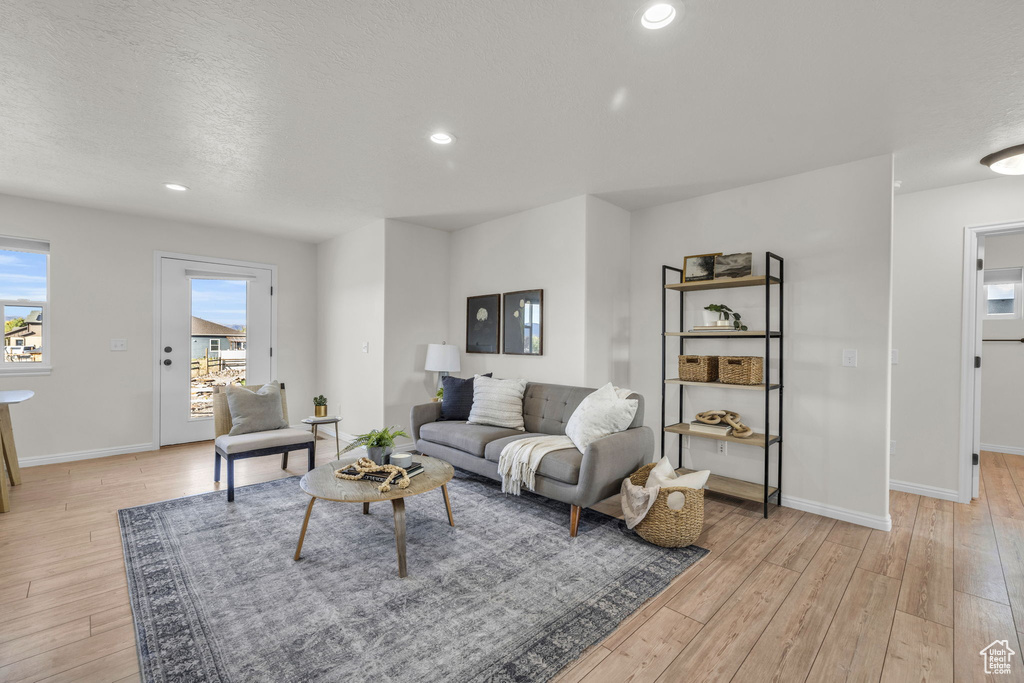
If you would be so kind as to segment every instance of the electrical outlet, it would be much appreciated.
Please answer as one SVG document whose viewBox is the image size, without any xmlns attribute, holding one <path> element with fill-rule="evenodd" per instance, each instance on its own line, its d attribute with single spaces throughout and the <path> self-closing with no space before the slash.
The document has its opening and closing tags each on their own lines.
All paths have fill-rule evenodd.
<svg viewBox="0 0 1024 683">
<path fill-rule="evenodd" d="M 890 442 L 889 449 L 889 454 L 890 456 L 895 455 L 896 449 L 896 444 L 895 440 L 891 440 Z"/>
<path fill-rule="evenodd" d="M 857 349 L 844 349 L 842 353 L 842 367 L 857 367 Z"/>
<path fill-rule="evenodd" d="M 894 348 L 891 351 L 891 364 L 895 365 L 899 363 L 899 350 Z"/>
<path fill-rule="evenodd" d="M 728 442 L 722 441 L 717 441 L 718 446 L 717 451 L 719 455 L 727 455 L 727 450 Z"/>
<path fill-rule="evenodd" d="M 363 353 L 368 353 L 369 351 L 369 342 L 363 342 L 361 349 Z"/>
<path fill-rule="evenodd" d="M 110 339 L 110 351 L 115 352 L 121 352 L 127 350 L 127 343 L 125 339 Z"/>
</svg>

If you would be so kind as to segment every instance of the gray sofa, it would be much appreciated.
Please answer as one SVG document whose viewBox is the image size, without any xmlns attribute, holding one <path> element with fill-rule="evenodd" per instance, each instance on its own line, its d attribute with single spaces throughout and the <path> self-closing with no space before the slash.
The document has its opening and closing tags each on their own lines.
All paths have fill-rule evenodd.
<svg viewBox="0 0 1024 683">
<path fill-rule="evenodd" d="M 441 403 L 429 403 L 413 407 L 410 418 L 412 437 L 420 453 L 444 460 L 459 468 L 500 481 L 497 465 L 501 451 L 509 442 L 531 436 L 564 434 L 567 422 L 576 408 L 594 389 L 528 382 L 524 396 L 524 418 L 526 431 L 489 426 L 468 424 L 464 421 L 440 421 Z M 654 451 L 654 435 L 651 429 L 643 426 L 644 404 L 642 396 L 634 393 L 629 397 L 639 400 L 638 412 L 627 431 L 608 436 L 591 444 L 583 454 L 576 447 L 553 452 L 544 457 L 537 471 L 535 492 L 539 494 L 571 505 L 570 534 L 576 536 L 581 508 L 589 506 L 619 492 L 622 480 L 652 458 Z"/>
</svg>

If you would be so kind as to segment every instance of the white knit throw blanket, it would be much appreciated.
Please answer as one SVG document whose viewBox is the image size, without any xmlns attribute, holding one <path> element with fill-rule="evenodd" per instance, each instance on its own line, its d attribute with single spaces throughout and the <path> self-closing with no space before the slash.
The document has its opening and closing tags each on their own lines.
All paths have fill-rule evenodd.
<svg viewBox="0 0 1024 683">
<path fill-rule="evenodd" d="M 543 457 L 550 452 L 574 447 L 570 437 L 562 435 L 528 437 L 510 442 L 503 449 L 499 457 L 498 470 L 502 480 L 502 492 L 519 495 L 524 484 L 528 490 L 534 490 L 536 472 Z"/>
</svg>

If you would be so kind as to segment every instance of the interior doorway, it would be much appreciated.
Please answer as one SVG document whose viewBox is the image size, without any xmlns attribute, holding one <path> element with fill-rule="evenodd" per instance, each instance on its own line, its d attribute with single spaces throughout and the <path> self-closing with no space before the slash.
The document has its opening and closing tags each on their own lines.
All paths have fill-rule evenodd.
<svg viewBox="0 0 1024 683">
<path fill-rule="evenodd" d="M 960 502 L 968 502 L 979 495 L 981 454 L 983 450 L 1024 455 L 1024 437 L 1018 436 L 1021 381 L 1024 377 L 1024 246 L 1024 221 L 986 226 L 969 227 L 965 230 L 963 308 L 960 473 Z"/>
<path fill-rule="evenodd" d="M 156 266 L 156 334 L 155 429 L 160 446 L 206 440 L 214 438 L 212 400 L 215 388 L 231 384 L 263 384 L 274 376 L 273 340 L 274 332 L 273 291 L 275 275 L 273 266 L 172 255 L 158 255 Z"/>
</svg>

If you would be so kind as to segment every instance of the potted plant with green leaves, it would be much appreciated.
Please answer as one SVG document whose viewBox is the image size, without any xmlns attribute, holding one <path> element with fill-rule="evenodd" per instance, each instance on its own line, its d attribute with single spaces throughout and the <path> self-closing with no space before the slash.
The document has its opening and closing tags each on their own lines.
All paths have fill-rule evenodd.
<svg viewBox="0 0 1024 683">
<path fill-rule="evenodd" d="M 728 305 L 718 304 L 710 304 L 704 307 L 704 321 L 706 325 L 714 325 L 718 321 L 731 321 L 731 327 L 737 331 L 745 331 L 749 328 L 741 322 L 741 314 L 733 311 Z"/>
<path fill-rule="evenodd" d="M 433 402 L 441 402 L 443 399 L 444 390 L 443 387 L 439 387 L 435 395 L 432 399 Z"/>
<path fill-rule="evenodd" d="M 327 417 L 327 399 L 322 394 L 313 398 L 313 402 L 315 411 L 315 417 L 320 418 Z"/>
<path fill-rule="evenodd" d="M 389 457 L 393 451 L 396 439 L 400 437 L 410 437 L 400 426 L 392 426 L 357 436 L 342 452 L 343 454 L 359 447 L 365 447 L 368 458 L 378 465 L 387 464 Z"/>
</svg>

